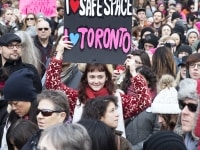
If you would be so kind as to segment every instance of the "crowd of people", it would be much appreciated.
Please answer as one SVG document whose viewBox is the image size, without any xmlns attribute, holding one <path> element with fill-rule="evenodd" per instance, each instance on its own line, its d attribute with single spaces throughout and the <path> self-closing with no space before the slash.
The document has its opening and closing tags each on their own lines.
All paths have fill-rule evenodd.
<svg viewBox="0 0 200 150">
<path fill-rule="evenodd" d="M 0 30 L 0 143 L 0 150 L 82 150 L 200 150 L 200 65 L 200 18 L 196 1 L 190 0 L 181 1 L 177 0 L 133 0 L 132 31 L 132 38 L 131 49 L 123 64 L 77 63 L 63 61 L 64 51 L 72 51 L 73 45 L 64 33 L 64 0 L 56 0 L 57 14 L 53 17 L 48 17 L 41 13 L 36 14 L 30 13 L 23 15 L 19 12 L 19 0 L 3 1 L 1 3 Z"/>
</svg>

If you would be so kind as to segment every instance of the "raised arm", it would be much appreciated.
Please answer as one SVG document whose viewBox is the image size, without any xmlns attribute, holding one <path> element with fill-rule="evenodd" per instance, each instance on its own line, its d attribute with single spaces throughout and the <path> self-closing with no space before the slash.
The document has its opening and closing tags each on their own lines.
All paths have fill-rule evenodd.
<svg viewBox="0 0 200 150">
<path fill-rule="evenodd" d="M 131 80 L 130 78 L 131 84 L 128 89 L 129 89 L 130 92 L 127 92 L 130 94 L 122 95 L 121 94 L 122 99 L 123 113 L 125 119 L 127 119 L 133 117 L 141 112 L 151 105 L 151 98 L 150 93 L 146 79 L 140 74 L 136 73 L 136 67 L 135 60 L 133 56 L 134 55 L 127 55 L 127 60 L 126 58 L 125 65 L 128 70 L 129 68 L 130 73 L 132 76 Z"/>
<path fill-rule="evenodd" d="M 139 74 L 131 78 L 131 84 L 130 88 L 134 91 L 133 94 L 129 94 L 125 95 L 126 94 L 121 95 L 122 99 L 122 103 L 123 109 L 124 119 L 127 119 L 133 117 L 141 112 L 151 105 L 151 98 L 146 81 L 142 75 Z"/>
<path fill-rule="evenodd" d="M 55 56 L 51 58 L 49 65 L 47 69 L 46 80 L 45 85 L 46 83 L 46 88 L 49 89 L 61 90 L 62 91 L 67 95 L 69 101 L 70 107 L 70 111 L 71 115 L 73 114 L 76 102 L 78 95 L 78 91 L 74 89 L 68 87 L 63 83 L 61 81 L 61 77 L 60 77 L 62 70 L 62 61 L 64 50 L 64 48 L 71 49 L 72 45 L 71 47 L 70 41 L 64 41 L 65 36 L 63 36 L 59 42 L 56 48 L 56 54 Z"/>
</svg>

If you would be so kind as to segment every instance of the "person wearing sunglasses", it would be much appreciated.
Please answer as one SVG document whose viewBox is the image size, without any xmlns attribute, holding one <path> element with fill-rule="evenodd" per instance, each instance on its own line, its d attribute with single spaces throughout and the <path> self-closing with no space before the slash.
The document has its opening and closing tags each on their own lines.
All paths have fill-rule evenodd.
<svg viewBox="0 0 200 150">
<path fill-rule="evenodd" d="M 28 13 L 24 19 L 23 18 L 23 23 L 22 30 L 28 32 L 33 38 L 36 34 L 36 15 L 33 13 Z"/>
<path fill-rule="evenodd" d="M 194 128 L 193 133 L 196 137 L 200 138 L 200 106 L 199 104 L 196 112 L 196 120 Z M 197 83 L 197 91 L 200 96 L 200 80 L 198 80 Z M 198 141 L 198 150 L 200 149 L 200 144 Z"/>
<path fill-rule="evenodd" d="M 195 118 L 195 114 L 197 110 L 198 104 L 199 96 L 197 92 L 197 81 L 193 79 L 187 78 L 185 79 L 180 81 L 179 85 L 178 86 L 178 91 L 179 107 L 181 110 L 180 118 L 180 122 L 177 123 L 175 130 L 175 132 L 179 132 L 179 134 L 181 133 L 184 138 L 184 141 L 186 146 L 188 150 L 197 150 L 198 140 L 196 140 L 194 136 L 192 134 L 193 128 L 194 130 Z"/>
<path fill-rule="evenodd" d="M 39 140 L 42 130 L 46 129 L 60 123 L 67 123 L 69 116 L 69 108 L 68 99 L 66 95 L 61 91 L 57 90 L 44 90 L 39 94 L 37 95 L 37 99 L 38 105 L 36 111 L 36 115 L 38 127 L 39 127 L 40 131 L 35 135 L 26 143 L 22 149 L 23 150 L 28 150 L 26 149 L 32 150 L 37 147 L 37 144 Z"/>
<path fill-rule="evenodd" d="M 34 43 L 37 48 L 39 49 L 41 56 L 41 60 L 44 65 L 46 65 L 48 57 L 49 59 L 50 57 L 50 55 L 52 51 L 53 45 L 53 37 L 51 36 L 52 30 L 49 22 L 45 20 L 41 20 L 43 21 L 38 22 L 36 26 L 36 34 L 37 34 L 34 39 Z"/>
</svg>

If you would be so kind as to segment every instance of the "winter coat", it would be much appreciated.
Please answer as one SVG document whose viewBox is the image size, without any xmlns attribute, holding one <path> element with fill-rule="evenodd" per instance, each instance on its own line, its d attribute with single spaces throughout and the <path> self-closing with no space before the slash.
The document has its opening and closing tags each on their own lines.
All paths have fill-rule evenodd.
<svg viewBox="0 0 200 150">
<path fill-rule="evenodd" d="M 139 74 L 134 77 L 131 78 L 131 88 L 135 91 L 135 95 L 130 95 L 120 94 L 122 102 L 123 113 L 124 119 L 130 118 L 138 114 L 151 105 L 151 98 L 145 78 L 141 75 L 139 75 Z M 67 96 L 69 101 L 70 107 L 70 112 L 73 117 L 74 111 L 78 97 L 78 91 L 74 89 L 67 87 L 63 82 L 62 84 L 60 75 L 62 71 L 62 60 L 57 60 L 54 56 L 51 60 L 47 70 L 46 87 L 48 89 L 53 89 L 62 90 Z"/>
<path fill-rule="evenodd" d="M 133 146 L 132 145 L 133 150 L 141 150 L 143 149 L 143 145 L 144 141 L 148 139 L 150 136 L 158 131 L 159 131 L 160 127 L 159 128 L 158 121 L 156 115 L 151 112 L 151 108 L 147 108 L 147 109 L 140 113 L 136 116 L 132 118 L 126 126 L 125 131 L 126 129 L 126 138 L 130 141 Z"/>
</svg>

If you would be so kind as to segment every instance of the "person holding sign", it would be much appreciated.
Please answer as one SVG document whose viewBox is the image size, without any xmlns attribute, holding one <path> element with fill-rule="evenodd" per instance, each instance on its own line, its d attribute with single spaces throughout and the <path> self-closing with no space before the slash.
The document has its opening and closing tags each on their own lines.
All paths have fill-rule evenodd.
<svg viewBox="0 0 200 150">
<path fill-rule="evenodd" d="M 118 110 L 120 111 L 121 115 L 118 117 L 122 117 L 122 121 L 119 121 L 119 126 L 122 122 L 122 125 L 119 130 L 123 132 L 124 130 L 123 121 L 123 117 L 126 119 L 130 118 L 136 115 L 141 112 L 145 109 L 150 106 L 151 102 L 151 98 L 147 82 L 142 75 L 136 73 L 135 68 L 135 61 L 131 61 L 126 63 L 126 67 L 129 67 L 132 75 L 130 88 L 135 92 L 130 95 L 126 95 L 119 91 L 114 89 L 114 84 L 112 80 L 112 75 L 105 64 L 97 64 L 99 63 L 91 64 L 87 64 L 84 72 L 80 82 L 79 91 L 68 87 L 61 82 L 60 74 L 62 71 L 62 63 L 64 48 L 71 49 L 72 47 L 71 42 L 67 40 L 63 40 L 68 36 L 63 36 L 60 41 L 56 49 L 57 53 L 52 59 L 51 57 L 50 63 L 47 70 L 46 87 L 48 89 L 56 89 L 64 91 L 68 97 L 70 105 L 70 114 L 72 115 L 74 123 L 75 122 L 80 120 L 83 109 L 83 107 L 88 100 L 92 98 L 95 98 L 99 96 L 114 95 L 118 97 Z M 123 110 L 123 115 L 122 114 Z"/>
</svg>

